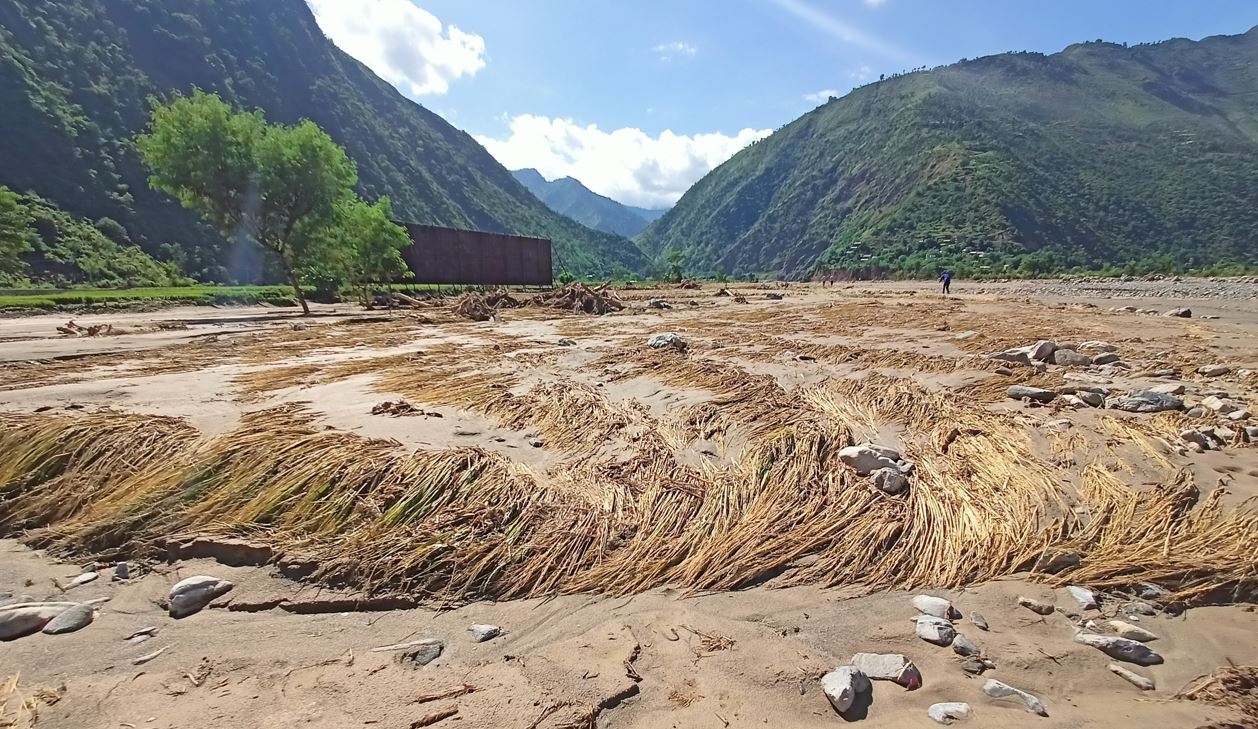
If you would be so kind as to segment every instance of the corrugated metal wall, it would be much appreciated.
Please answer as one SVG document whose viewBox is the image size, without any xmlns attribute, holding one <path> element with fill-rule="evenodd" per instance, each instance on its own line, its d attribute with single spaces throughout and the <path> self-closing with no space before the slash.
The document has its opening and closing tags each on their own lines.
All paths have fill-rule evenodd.
<svg viewBox="0 0 1258 729">
<path fill-rule="evenodd" d="M 413 282 L 421 284 L 486 285 L 552 285 L 551 240 L 413 224 L 404 225 L 413 242 L 403 253 L 403 258 L 414 275 Z"/>
</svg>

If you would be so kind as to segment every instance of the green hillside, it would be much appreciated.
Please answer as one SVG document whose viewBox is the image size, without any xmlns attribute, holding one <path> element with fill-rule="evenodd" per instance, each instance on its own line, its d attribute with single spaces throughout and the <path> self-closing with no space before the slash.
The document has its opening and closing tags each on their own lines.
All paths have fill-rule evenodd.
<svg viewBox="0 0 1258 729">
<path fill-rule="evenodd" d="M 638 236 L 638 245 L 656 258 L 673 249 L 685 252 L 688 268 L 803 276 L 819 268 L 934 276 L 942 266 L 968 273 L 1032 272 L 1133 263 L 1150 268 L 1192 268 L 1222 263 L 1258 264 L 1258 27 L 1243 35 L 1125 47 L 1101 42 L 1073 46 L 1058 54 L 1014 53 L 983 58 L 876 82 L 828 103 L 736 155 L 696 184 L 673 210 Z"/>
<path fill-rule="evenodd" d="M 239 265 L 214 234 L 171 200 L 150 190 L 131 141 L 147 120 L 149 95 L 163 97 L 197 88 L 216 93 L 237 107 L 262 109 L 271 122 L 293 123 L 305 117 L 317 123 L 347 150 L 359 167 L 359 193 L 370 199 L 388 194 L 398 217 L 417 222 L 550 237 L 555 241 L 557 260 L 575 273 L 608 273 L 643 269 L 646 259 L 627 239 L 588 229 L 551 211 L 533 196 L 468 135 L 403 96 L 325 38 L 302 0 L 0 0 L 0 160 L 0 183 L 20 192 L 34 192 L 79 218 L 114 220 L 146 251 L 158 255 L 164 243 L 175 243 L 189 272 L 203 278 L 228 279 Z"/>
<path fill-rule="evenodd" d="M 664 211 L 646 209 L 625 205 L 588 189 L 579 181 L 568 176 L 548 182 L 536 169 L 523 169 L 512 172 L 513 176 L 549 207 L 553 210 L 593 229 L 630 237 L 639 233 L 651 222 L 663 215 Z"/>
</svg>

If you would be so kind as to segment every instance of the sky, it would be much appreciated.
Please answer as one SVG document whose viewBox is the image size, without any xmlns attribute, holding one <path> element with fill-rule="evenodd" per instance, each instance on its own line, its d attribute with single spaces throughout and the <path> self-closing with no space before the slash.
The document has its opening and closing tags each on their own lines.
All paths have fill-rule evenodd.
<svg viewBox="0 0 1258 729">
<path fill-rule="evenodd" d="M 596 192 L 628 204 L 649 207 L 670 207 L 694 182 L 742 148 L 825 102 L 884 74 L 1013 50 L 1055 52 L 1074 42 L 1099 39 L 1129 43 L 1241 33 L 1258 24 L 1258 0 L 1027 0 L 405 0 L 307 0 L 326 36 L 405 94 L 471 134 L 508 168 L 535 167 L 549 180 L 572 175 Z"/>
</svg>

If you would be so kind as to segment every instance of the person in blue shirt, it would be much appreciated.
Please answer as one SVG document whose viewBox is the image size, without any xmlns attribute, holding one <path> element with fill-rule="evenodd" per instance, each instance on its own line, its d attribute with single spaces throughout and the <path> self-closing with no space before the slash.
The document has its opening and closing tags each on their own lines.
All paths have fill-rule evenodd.
<svg viewBox="0 0 1258 729">
<path fill-rule="evenodd" d="M 950 293 L 950 286 L 952 279 L 950 272 L 944 271 L 939 278 L 942 283 L 943 294 L 946 295 Z"/>
</svg>

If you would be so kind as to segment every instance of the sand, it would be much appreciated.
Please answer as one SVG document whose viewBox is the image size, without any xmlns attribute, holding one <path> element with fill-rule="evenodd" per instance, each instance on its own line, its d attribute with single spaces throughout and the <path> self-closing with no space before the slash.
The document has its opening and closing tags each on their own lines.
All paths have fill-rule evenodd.
<svg viewBox="0 0 1258 729">
<path fill-rule="evenodd" d="M 1224 710 L 1173 698 L 1187 683 L 1224 665 L 1258 665 L 1258 621 L 1251 604 L 1216 604 L 1140 619 L 1166 663 L 1137 671 L 1156 680 L 1157 691 L 1143 693 L 1108 671 L 1109 658 L 1071 640 L 1076 627 L 1063 613 L 1041 618 L 1015 604 L 1024 594 L 1078 611 L 1069 596 L 1019 574 L 955 590 L 924 590 L 986 615 L 991 633 L 957 622 L 997 666 L 980 679 L 964 674 L 952 652 L 914 637 L 909 592 L 785 585 L 794 571 L 740 592 L 696 593 L 667 585 L 629 596 L 570 595 L 461 605 L 425 603 L 397 610 L 354 610 L 356 595 L 284 580 L 270 567 L 236 567 L 197 559 L 148 563 L 135 581 L 96 581 L 70 591 L 69 599 L 109 597 L 92 626 L 65 636 L 38 635 L 0 645 L 0 677 L 18 673 L 23 691 L 52 688 L 61 699 L 41 708 L 38 727 L 407 727 L 433 712 L 458 707 L 435 727 L 818 727 L 844 724 L 821 693 L 818 677 L 859 652 L 905 653 L 921 668 L 926 683 L 917 692 L 879 681 L 863 724 L 872 727 L 932 726 L 925 709 L 939 701 L 968 701 L 975 715 L 962 726 L 1191 727 L 1235 716 Z M 319 427 L 393 440 L 400 452 L 477 446 L 514 461 L 541 480 L 563 481 L 581 460 L 629 457 L 647 428 L 672 428 L 670 417 L 719 400 L 711 388 L 677 385 L 632 365 L 650 334 L 672 330 L 689 339 L 693 355 L 771 379 L 790 393 L 838 380 L 890 375 L 1023 420 L 1046 462 L 1059 458 L 1063 481 L 1075 483 L 1080 468 L 1106 446 L 1135 465 L 1121 477 L 1136 489 L 1162 471 L 1136 446 L 1105 432 L 1101 411 L 1040 408 L 967 391 L 974 384 L 1006 385 L 981 354 L 1040 339 L 1111 341 L 1132 361 L 1169 363 L 1182 371 L 1190 400 L 1218 389 L 1258 407 L 1258 378 L 1234 373 L 1216 379 L 1194 375 L 1195 366 L 1223 362 L 1237 370 L 1258 369 L 1258 302 L 1248 298 L 1191 297 L 1191 285 L 1178 285 L 1175 300 L 1131 299 L 1143 309 L 1188 305 L 1219 320 L 1179 319 L 1108 311 L 1128 303 L 1092 283 L 1075 295 L 987 284 L 975 295 L 960 281 L 946 300 L 924 285 L 789 286 L 782 301 L 766 300 L 767 287 L 733 285 L 750 303 L 713 296 L 714 288 L 624 291 L 631 308 L 604 318 L 524 308 L 483 323 L 460 321 L 439 307 L 418 312 L 364 313 L 349 307 L 318 307 L 314 318 L 276 309 L 181 309 L 75 319 L 80 324 L 113 323 L 126 334 L 76 339 L 55 334 L 64 315 L 0 321 L 0 411 L 92 412 L 102 408 L 181 418 L 208 436 L 229 432 L 249 411 L 302 402 Z M 624 423 L 606 439 L 500 419 L 441 390 L 470 369 L 479 379 L 504 381 L 519 395 L 547 387 L 599 391 Z M 1204 493 L 1223 486 L 1230 506 L 1258 493 L 1258 447 L 1235 447 L 1194 455 L 1170 444 L 1158 456 L 1192 473 Z M 7 540 L 0 543 L 0 592 L 51 598 L 81 568 Z M 156 603 L 176 580 L 196 573 L 229 578 L 238 585 L 224 600 L 192 617 L 175 622 Z M 677 446 L 678 460 L 696 469 L 736 462 L 750 434 L 741 426 Z M 371 648 L 426 637 L 445 640 L 444 655 L 417 671 Z M 979 689 L 989 677 L 1039 695 L 1051 717 L 1032 717 L 1016 701 L 988 699 Z M 1041 424 L 1069 418 L 1081 440 L 1069 454 L 1056 453 Z M 1125 390 L 1168 381 L 1135 371 L 1087 375 Z M 373 404 L 405 397 L 425 414 L 406 418 L 371 415 Z M 897 446 L 915 437 L 890 423 L 870 423 L 866 435 Z M 475 622 L 501 625 L 507 634 L 484 644 L 472 643 L 466 628 Z M 466 685 L 472 693 L 418 704 L 415 697 Z M 155 639 L 133 646 L 122 639 L 145 625 L 161 628 Z M 139 667 L 131 659 L 165 647 L 163 655 Z M 645 308 L 655 297 L 671 301 L 671 311 Z M 836 357 L 840 347 L 860 350 L 855 358 Z M 406 379 L 408 362 L 425 378 Z"/>
</svg>

